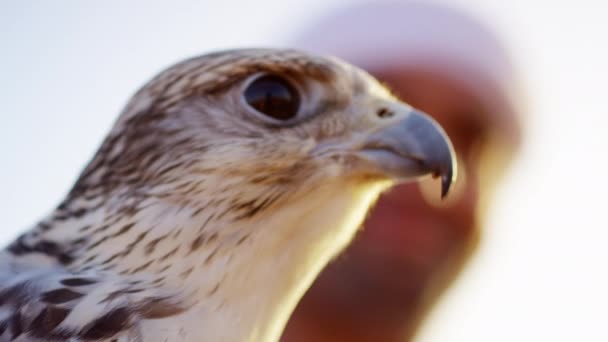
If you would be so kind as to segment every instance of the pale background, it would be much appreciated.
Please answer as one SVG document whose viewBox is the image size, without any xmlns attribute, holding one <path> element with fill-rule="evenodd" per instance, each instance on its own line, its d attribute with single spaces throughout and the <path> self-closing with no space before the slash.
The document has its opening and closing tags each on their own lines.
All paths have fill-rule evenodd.
<svg viewBox="0 0 608 342">
<path fill-rule="evenodd" d="M 608 42 L 607 1 L 456 0 L 444 2 L 470 10 L 501 32 L 516 56 L 529 91 L 526 144 L 498 194 L 489 218 L 483 246 L 473 265 L 450 292 L 427 325 L 418 341 L 608 341 L 608 231 L 606 202 L 608 170 L 607 154 L 608 146 Z M 220 48 L 275 45 L 288 41 L 291 34 L 328 9 L 353 2 L 347 1 L 304 0 L 296 1 L 112 1 L 4 1 L 0 1 L 0 214 L 0 241 L 6 243 L 53 207 L 64 194 L 100 142 L 129 96 L 158 70 L 182 58 Z"/>
</svg>

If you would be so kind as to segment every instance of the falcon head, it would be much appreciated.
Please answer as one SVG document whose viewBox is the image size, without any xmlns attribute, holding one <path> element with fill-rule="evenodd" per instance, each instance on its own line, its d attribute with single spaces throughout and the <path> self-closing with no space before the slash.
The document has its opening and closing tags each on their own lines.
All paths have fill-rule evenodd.
<svg viewBox="0 0 608 342">
<path fill-rule="evenodd" d="M 45 229 L 45 238 L 61 245 L 72 240 L 69 268 L 75 272 L 96 270 L 128 277 L 152 277 L 154 289 L 161 287 L 165 293 L 179 293 L 179 306 L 195 319 L 171 323 L 196 322 L 182 331 L 204 330 L 209 340 L 276 340 L 291 310 L 322 268 L 349 242 L 378 195 L 393 184 L 431 175 L 442 178 L 442 195 L 446 194 L 455 175 L 454 149 L 441 127 L 429 117 L 399 100 L 367 73 L 337 59 L 317 57 L 293 50 L 247 49 L 221 52 L 186 60 L 159 74 L 134 95 L 101 147 L 48 224 L 63 229 Z M 153 336 L 164 333 L 154 324 L 143 330 Z"/>
<path fill-rule="evenodd" d="M 262 189 L 240 206 L 232 206 L 246 216 L 272 205 L 279 197 L 294 196 L 333 184 L 361 186 L 409 181 L 429 174 L 442 179 L 442 196 L 446 195 L 455 174 L 454 150 L 444 131 L 434 120 L 397 99 L 369 74 L 338 59 L 312 56 L 293 50 L 245 49 L 216 53 L 188 60 L 171 67 L 153 79 L 134 96 L 96 157 L 82 176 L 74 190 L 78 192 L 101 185 L 108 192 L 130 189 L 141 194 L 163 195 L 177 201 L 195 205 L 208 200 L 209 188 L 221 183 L 225 192 L 234 187 Z"/>
</svg>

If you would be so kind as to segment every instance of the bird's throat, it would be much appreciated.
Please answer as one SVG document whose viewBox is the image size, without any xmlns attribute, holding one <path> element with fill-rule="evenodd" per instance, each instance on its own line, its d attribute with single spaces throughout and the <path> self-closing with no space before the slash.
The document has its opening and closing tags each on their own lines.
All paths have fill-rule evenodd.
<svg viewBox="0 0 608 342">
<path fill-rule="evenodd" d="M 236 247 L 223 265 L 229 271 L 222 274 L 222 282 L 210 298 L 203 292 L 205 306 L 199 309 L 207 327 L 223 333 L 230 332 L 233 336 L 217 336 L 218 340 L 261 341 L 277 341 L 291 313 L 300 299 L 326 264 L 348 244 L 361 224 L 366 214 L 384 187 L 377 186 L 342 188 L 338 191 L 330 188 L 317 190 L 311 197 L 305 196 L 269 214 L 258 217 L 255 222 L 249 222 L 247 226 L 257 228 L 246 240 Z M 201 277 L 209 276 L 201 273 Z"/>
</svg>

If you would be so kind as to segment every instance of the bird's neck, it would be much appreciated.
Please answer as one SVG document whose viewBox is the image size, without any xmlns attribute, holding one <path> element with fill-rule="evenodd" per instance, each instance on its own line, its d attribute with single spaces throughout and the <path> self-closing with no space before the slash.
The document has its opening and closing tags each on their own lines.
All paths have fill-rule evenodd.
<svg viewBox="0 0 608 342">
<path fill-rule="evenodd" d="M 198 324 L 201 331 L 213 331 L 230 334 L 213 336 L 212 340 L 241 341 L 277 341 L 291 313 L 299 300 L 325 265 L 348 244 L 362 222 L 367 211 L 382 190 L 381 186 L 367 187 L 325 188 L 299 198 L 288 206 L 258 217 L 237 230 L 243 229 L 250 233 L 244 241 L 222 260 L 218 258 L 216 267 L 224 271 L 214 279 L 220 285 L 212 287 L 212 293 L 200 292 L 201 305 L 193 310 L 194 317 L 205 317 Z M 208 275 L 201 269 L 199 284 L 208 281 Z"/>
<path fill-rule="evenodd" d="M 365 214 L 385 186 L 375 184 L 366 186 L 327 186 L 291 199 L 288 203 L 270 207 L 250 218 L 239 220 L 227 213 L 230 207 L 218 207 L 208 210 L 158 199 L 145 201 L 127 215 L 124 208 L 107 205 L 91 211 L 81 217 L 69 219 L 44 233 L 45 238 L 59 243 L 72 244 L 77 240 L 83 246 L 75 252 L 75 260 L 67 266 L 72 270 L 97 270 L 126 277 L 144 278 L 166 293 L 174 293 L 187 309 L 178 316 L 166 318 L 171 326 L 179 326 L 188 336 L 182 340 L 197 340 L 202 336 L 210 340 L 224 341 L 276 341 L 296 304 L 321 270 L 350 241 L 363 220 Z M 145 334 L 162 334 L 162 324 L 150 326 Z"/>
</svg>

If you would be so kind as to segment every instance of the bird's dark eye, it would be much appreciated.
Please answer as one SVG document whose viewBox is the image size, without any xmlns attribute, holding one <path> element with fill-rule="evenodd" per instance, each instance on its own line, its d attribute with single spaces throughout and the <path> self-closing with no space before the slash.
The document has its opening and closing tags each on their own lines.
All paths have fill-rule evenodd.
<svg viewBox="0 0 608 342">
<path fill-rule="evenodd" d="M 247 103 L 257 111 L 277 120 L 286 121 L 296 116 L 300 105 L 300 98 L 296 89 L 286 80 L 278 76 L 272 75 L 266 75 L 256 79 L 245 89 L 244 96 Z"/>
</svg>

